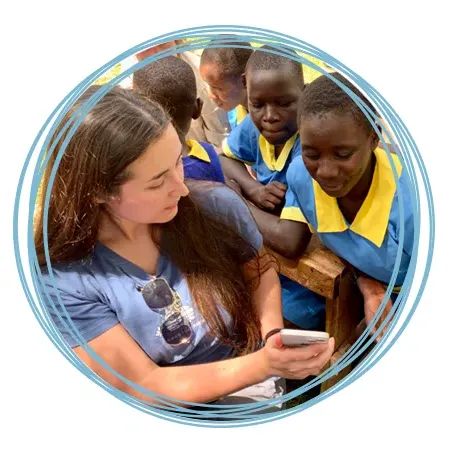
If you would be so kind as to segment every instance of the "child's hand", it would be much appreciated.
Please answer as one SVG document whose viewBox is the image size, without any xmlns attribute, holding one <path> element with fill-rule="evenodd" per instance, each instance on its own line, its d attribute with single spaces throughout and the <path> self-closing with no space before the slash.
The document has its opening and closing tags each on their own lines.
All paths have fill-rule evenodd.
<svg viewBox="0 0 450 450">
<path fill-rule="evenodd" d="M 261 209 L 273 210 L 276 206 L 280 205 L 285 196 L 287 186 L 279 182 L 275 181 L 266 185 L 261 185 L 252 191 L 248 196 L 250 201 L 252 201 L 255 205 Z"/>
<path fill-rule="evenodd" d="M 364 298 L 364 304 L 365 320 L 367 325 L 371 322 L 381 305 L 386 291 L 381 283 L 368 277 L 360 276 L 357 281 L 358 286 Z M 378 329 L 387 316 L 392 307 L 392 300 L 389 299 L 377 323 L 371 333 L 374 334 Z M 378 342 L 386 331 L 389 324 L 389 322 L 375 340 Z"/>
</svg>

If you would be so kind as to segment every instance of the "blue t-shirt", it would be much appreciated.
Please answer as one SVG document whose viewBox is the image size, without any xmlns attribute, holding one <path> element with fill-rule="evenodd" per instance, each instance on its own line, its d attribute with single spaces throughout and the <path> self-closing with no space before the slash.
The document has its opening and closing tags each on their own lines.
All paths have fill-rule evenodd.
<svg viewBox="0 0 450 450">
<path fill-rule="evenodd" d="M 80 344 L 79 340 L 65 328 L 64 324 L 68 325 L 67 316 L 72 320 L 83 340 L 90 341 L 120 323 L 154 362 L 161 366 L 177 364 L 182 365 L 205 363 L 226 359 L 234 356 L 234 349 L 208 334 L 208 329 L 195 305 L 186 280 L 177 267 L 172 264 L 170 260 L 161 255 L 158 260 L 156 277 L 165 279 L 179 299 L 178 309 L 191 328 L 192 332 L 190 341 L 177 346 L 171 346 L 162 335 L 162 326 L 167 318 L 167 308 L 158 311 L 150 309 L 139 289 L 154 277 L 99 242 L 92 255 L 84 260 L 69 264 L 58 264 L 52 267 L 56 285 L 59 291 L 64 311 L 56 295 L 50 275 L 43 269 L 43 279 L 47 291 L 56 307 L 56 312 L 49 301 L 46 308 L 64 338 L 70 346 L 74 347 Z M 238 195 L 226 186 L 217 186 L 198 198 L 198 202 L 206 212 L 238 231 L 258 251 L 262 246 L 262 238 L 247 206 Z M 223 317 L 227 326 L 231 326 L 229 315 L 223 310 Z M 58 314 L 65 318 L 62 323 Z"/>
<path fill-rule="evenodd" d="M 406 177 L 402 172 L 402 166 L 398 155 L 391 154 L 394 165 L 399 178 L 398 187 L 396 184 L 393 169 L 385 151 L 379 148 L 374 151 L 376 162 L 372 183 L 366 198 L 354 220 L 351 224 L 346 221 L 339 207 L 337 200 L 327 195 L 316 181 L 312 179 L 301 158 L 294 161 L 288 171 L 288 190 L 286 194 L 286 203 L 281 215 L 281 219 L 288 219 L 307 223 L 311 230 L 316 233 L 325 246 L 363 272 L 385 284 L 390 282 L 399 248 L 400 224 L 399 194 L 401 191 L 404 213 L 404 239 L 398 276 L 395 283 L 398 288 L 402 285 L 408 269 L 413 248 L 414 236 L 414 224 L 413 209 Z"/>
<path fill-rule="evenodd" d="M 295 158 L 301 154 L 301 147 L 298 133 L 291 137 L 285 144 L 283 149 L 277 158 L 275 155 L 275 147 L 268 142 L 261 134 L 248 115 L 230 134 L 224 141 L 222 147 L 223 153 L 230 158 L 236 159 L 252 167 L 256 174 L 257 180 L 262 184 L 266 185 L 274 181 L 287 184 L 286 176 L 289 165 Z"/>
<path fill-rule="evenodd" d="M 216 181 L 216 182 L 225 183 L 224 175 L 222 169 L 219 157 L 213 146 L 207 143 L 193 140 L 185 141 L 190 149 L 189 155 L 183 157 L 183 165 L 185 178 L 201 180 Z"/>
</svg>

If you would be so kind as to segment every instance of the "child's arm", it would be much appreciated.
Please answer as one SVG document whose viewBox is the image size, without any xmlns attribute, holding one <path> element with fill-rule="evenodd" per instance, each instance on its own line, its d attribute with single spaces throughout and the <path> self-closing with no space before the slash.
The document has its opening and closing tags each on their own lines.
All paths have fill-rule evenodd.
<svg viewBox="0 0 450 450">
<path fill-rule="evenodd" d="M 311 240 L 311 231 L 306 223 L 284 219 L 270 213 L 261 210 L 254 205 L 248 202 L 251 211 L 257 223 L 264 240 L 264 245 L 277 252 L 281 255 L 289 259 L 296 259 L 300 258 Z"/>
</svg>

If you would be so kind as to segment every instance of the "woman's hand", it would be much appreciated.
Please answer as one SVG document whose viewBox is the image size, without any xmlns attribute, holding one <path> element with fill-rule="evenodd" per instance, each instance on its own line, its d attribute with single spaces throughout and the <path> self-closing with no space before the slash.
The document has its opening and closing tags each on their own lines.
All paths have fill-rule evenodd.
<svg viewBox="0 0 450 450">
<path fill-rule="evenodd" d="M 367 326 L 371 322 L 381 305 L 386 291 L 383 285 L 379 282 L 363 275 L 358 277 L 357 282 L 359 288 L 364 298 L 364 305 L 365 319 Z M 389 299 L 377 323 L 371 332 L 372 336 L 377 331 L 389 313 L 392 307 L 392 300 Z M 389 324 L 389 321 L 377 337 L 375 342 L 379 342 L 386 331 Z"/>
<path fill-rule="evenodd" d="M 280 332 L 269 338 L 265 346 L 261 350 L 264 354 L 266 363 L 267 371 L 271 376 L 277 376 L 289 379 L 304 379 L 310 376 L 317 376 L 330 359 L 333 353 L 335 344 L 334 338 L 330 338 L 327 344 L 316 344 L 300 347 L 287 347 L 282 344 Z"/>
</svg>

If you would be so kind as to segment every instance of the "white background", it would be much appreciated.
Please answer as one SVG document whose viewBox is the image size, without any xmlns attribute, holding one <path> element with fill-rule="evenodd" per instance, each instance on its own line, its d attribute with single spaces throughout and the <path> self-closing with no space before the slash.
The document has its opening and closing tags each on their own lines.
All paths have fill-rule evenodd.
<svg viewBox="0 0 450 450">
<path fill-rule="evenodd" d="M 243 2 L 167 1 L 125 2 L 119 6 L 110 1 L 16 2 L 2 7 L 1 48 L 1 190 L 3 201 L 1 228 L 1 343 L 1 404 L 0 447 L 5 448 L 111 448 L 151 448 L 157 445 L 167 448 L 277 448 L 287 445 L 304 449 L 447 447 L 448 406 L 449 398 L 448 368 L 449 278 L 447 220 L 449 187 L 449 81 L 446 42 L 449 38 L 444 2 L 404 2 L 318 1 Z M 432 184 L 438 226 L 434 262 L 425 294 L 408 328 L 382 361 L 355 383 L 325 401 L 297 415 L 265 425 L 231 430 L 198 428 L 175 424 L 148 416 L 118 401 L 79 373 L 53 346 L 37 323 L 24 296 L 16 271 L 12 247 L 12 213 L 16 186 L 25 156 L 41 126 L 58 102 L 80 81 L 103 64 L 134 45 L 163 33 L 190 27 L 212 24 L 230 24 L 255 26 L 289 34 L 321 48 L 347 65 L 373 85 L 399 113 L 420 148 Z"/>
</svg>

